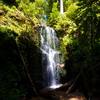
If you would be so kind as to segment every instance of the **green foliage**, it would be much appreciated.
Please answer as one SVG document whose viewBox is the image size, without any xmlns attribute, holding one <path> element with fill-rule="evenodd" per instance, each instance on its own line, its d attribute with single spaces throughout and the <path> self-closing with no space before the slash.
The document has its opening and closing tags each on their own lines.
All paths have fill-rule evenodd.
<svg viewBox="0 0 100 100">
<path fill-rule="evenodd" d="M 33 69 L 32 70 L 30 71 L 28 66 L 30 66 L 32 69 L 35 64 L 36 68 L 33 68 L 35 69 L 38 68 L 39 70 L 40 66 L 40 65 L 36 63 L 41 61 L 39 61 L 40 56 L 36 57 L 39 53 L 40 52 L 38 48 L 39 44 L 39 38 L 37 28 L 39 27 L 40 21 L 35 17 L 40 13 L 34 10 L 34 11 L 32 10 L 36 8 L 36 3 L 32 2 L 31 2 L 28 0 L 27 1 L 23 3 L 23 1 L 21 0 L 22 1 L 17 1 L 17 8 L 16 6 L 12 4 L 11 6 L 9 5 L 5 5 L 4 2 L 0 2 L 0 49 L 0 67 L 1 65 L 0 72 L 0 99 L 5 100 L 17 100 L 21 98 L 21 96 L 25 96 L 29 91 L 30 88 L 32 88 L 30 84 L 24 69 L 23 66 L 24 66 L 20 53 L 21 51 L 23 58 L 25 61 L 26 66 L 27 66 L 30 73 L 35 73 L 30 75 L 36 78 L 33 79 L 37 81 L 37 72 L 31 72 Z M 38 73 L 40 73 L 40 69 L 39 72 Z M 32 60 L 35 59 L 34 61 Z M 18 47 L 17 45 L 18 43 Z M 18 51 L 20 50 L 20 52 Z M 27 62 L 26 60 L 27 58 Z M 21 49 L 22 48 L 24 49 Z M 39 68 L 38 67 L 39 65 Z M 31 96 L 31 93 L 30 94 Z"/>
<path fill-rule="evenodd" d="M 5 0 L 1 0 L 0 3 L 0 58 L 0 66 L 3 66 L 0 70 L 0 94 L 1 98 L 0 99 L 6 99 L 2 96 L 6 96 L 7 92 L 8 93 L 7 100 L 10 99 L 11 100 L 19 99 L 19 96 L 23 96 L 27 91 L 27 85 L 23 86 L 23 83 L 19 85 L 20 81 L 24 78 L 25 80 L 25 76 L 23 72 L 23 65 L 20 57 L 19 56 L 18 49 L 16 46 L 15 40 L 18 44 L 19 50 L 22 55 L 26 65 L 28 66 L 29 70 L 30 73 L 33 78 L 33 80 L 37 81 L 36 76 L 39 78 L 41 75 L 40 63 L 39 64 L 37 63 L 42 61 L 40 61 L 41 55 L 38 47 L 40 43 L 38 42 L 40 41 L 38 31 L 39 26 L 43 19 L 44 18 L 47 22 L 48 25 L 53 27 L 55 29 L 60 40 L 60 51 L 63 52 L 63 62 L 64 62 L 66 58 L 66 63 L 65 67 L 70 67 L 72 71 L 71 75 L 72 75 L 76 76 L 73 74 L 76 73 L 81 70 L 81 76 L 79 76 L 83 79 L 81 80 L 84 88 L 88 93 L 92 92 L 93 93 L 99 91 L 96 86 L 98 80 L 100 81 L 99 77 L 100 55 L 100 21 L 100 0 L 63 0 L 64 2 L 64 14 L 60 14 L 59 9 L 59 2 L 56 0 Z M 65 73 L 64 69 L 60 70 L 61 75 L 62 75 L 66 74 Z M 40 74 L 38 77 L 37 74 L 38 73 Z M 32 69 L 34 66 L 34 70 Z M 27 83 L 26 80 L 25 83 Z"/>
<path fill-rule="evenodd" d="M 51 26 L 55 25 L 57 22 L 59 14 L 58 7 L 57 9 L 58 3 L 56 2 L 53 3 L 52 12 L 50 14 L 49 20 L 48 20 Z"/>
<path fill-rule="evenodd" d="M 66 12 L 68 8 L 68 7 L 74 3 L 74 0 L 64 0 L 64 8 Z"/>
<path fill-rule="evenodd" d="M 98 69 L 100 72 L 100 68 L 98 68 L 96 67 L 100 65 L 99 55 L 100 53 L 98 50 L 100 49 L 100 34 L 99 36 L 100 31 L 99 26 L 100 28 L 100 0 L 94 0 L 96 1 L 90 0 L 64 0 L 64 2 L 65 8 L 64 6 L 65 11 L 63 15 L 59 14 L 57 9 L 58 9 L 57 5 L 55 5 L 54 9 L 51 13 L 49 24 L 53 27 L 54 27 L 60 40 L 60 49 L 62 53 L 63 51 L 63 58 L 66 59 L 66 67 L 70 68 L 72 72 L 71 74 L 74 76 L 75 76 L 78 71 L 81 70 L 81 78 L 83 79 L 84 89 L 88 92 L 86 93 L 92 92 L 90 93 L 95 93 L 100 90 L 95 91 L 95 88 L 97 88 L 96 84 L 97 84 L 98 77 L 100 77 L 98 74 L 98 71 L 94 69 Z M 91 85 L 89 84 L 94 83 Z M 100 84 L 100 79 L 99 82 Z M 84 74 L 85 73 L 87 74 Z M 93 80 L 94 79 L 96 80 Z"/>
<path fill-rule="evenodd" d="M 71 3 L 68 7 L 66 13 L 66 17 L 67 15 L 70 19 L 74 19 L 76 17 L 77 13 L 78 5 L 77 7 L 77 2 L 73 3 Z"/>
<path fill-rule="evenodd" d="M 64 44 L 63 43 L 64 47 L 67 45 L 72 44 L 73 41 L 71 36 L 65 35 L 67 36 L 62 37 L 64 38 L 62 39 Z"/>
<path fill-rule="evenodd" d="M 58 8 L 54 8 L 56 9 L 53 9 L 53 13 L 52 11 L 49 22 L 52 27 L 54 27 L 57 32 L 57 34 L 60 39 L 60 49 L 62 53 L 63 51 L 63 58 L 66 59 L 66 47 L 67 45 L 72 43 L 70 36 L 74 34 L 73 33 L 77 30 L 77 26 L 73 20 L 71 20 L 71 19 L 68 15 L 68 14 L 70 15 L 71 14 L 74 15 L 73 13 L 75 12 L 73 10 L 70 14 L 65 12 L 63 15 L 58 12 L 57 9 Z M 56 6 L 54 7 L 58 7 Z"/>
<path fill-rule="evenodd" d="M 68 34 L 69 33 L 70 34 L 74 32 L 77 28 L 76 24 L 65 15 L 62 16 L 61 14 L 60 16 L 58 16 L 57 22 L 55 26 L 54 24 L 54 26 L 57 31 L 61 31 L 62 29 L 63 32 L 59 34 Z"/>
<path fill-rule="evenodd" d="M 10 30 L 14 32 L 19 35 L 22 35 L 20 34 L 26 32 L 32 34 L 33 33 L 35 37 L 34 31 L 35 32 L 36 31 L 36 27 L 39 25 L 39 21 L 36 17 L 32 15 L 32 12 L 30 16 L 25 14 L 24 12 L 19 10 L 14 6 L 13 5 L 10 9 L 8 6 L 2 5 L 1 8 L 0 8 L 3 13 L 3 15 L 1 15 L 0 19 L 1 29 Z M 38 44 L 37 38 L 36 41 Z M 35 38 L 34 41 L 35 43 Z M 30 10 L 29 12 L 31 12 Z"/>
<path fill-rule="evenodd" d="M 24 12 L 27 16 L 32 16 L 32 17 L 36 16 L 37 18 L 41 18 L 45 13 L 47 11 L 45 11 L 47 8 L 47 2 L 46 2 L 43 0 L 36 0 L 35 2 L 31 2 L 28 0 L 26 2 L 23 0 L 21 0 L 20 4 L 19 2 L 19 7 L 18 8 Z"/>
<path fill-rule="evenodd" d="M 64 14 L 60 14 L 59 10 L 58 9 L 58 4 L 56 1 L 53 5 L 52 12 L 51 11 L 49 19 L 48 22 L 49 20 L 49 25 L 53 27 L 54 27 L 58 34 L 57 35 L 59 36 L 60 40 L 60 46 L 61 44 L 60 48 L 61 52 L 63 52 L 64 55 L 63 56 L 64 59 L 66 56 L 66 45 L 71 44 L 71 42 L 67 43 L 69 40 L 70 42 L 71 37 L 70 39 L 71 34 L 72 34 L 77 30 L 77 26 L 75 22 L 74 21 L 74 20 L 76 16 L 77 12 L 76 12 L 78 8 L 77 3 L 76 1 L 74 4 L 73 0 L 72 1 L 68 0 L 70 1 L 64 1 L 66 6 L 64 7 L 66 7 L 65 10 Z"/>
</svg>

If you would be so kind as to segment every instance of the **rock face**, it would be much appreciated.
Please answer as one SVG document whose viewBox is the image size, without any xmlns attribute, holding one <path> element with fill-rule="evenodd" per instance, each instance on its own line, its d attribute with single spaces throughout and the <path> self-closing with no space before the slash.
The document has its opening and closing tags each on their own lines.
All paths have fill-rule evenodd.
<svg viewBox="0 0 100 100">
<path fill-rule="evenodd" d="M 28 72 L 30 75 L 33 82 L 35 83 L 36 87 L 37 88 L 41 88 L 42 84 L 41 81 L 42 83 L 42 66 L 41 61 L 42 57 L 41 59 L 41 54 L 42 54 L 40 49 L 39 46 L 40 37 L 38 32 L 37 32 L 35 29 L 33 33 L 24 33 L 21 35 L 20 36 L 18 39 L 20 40 L 18 40 L 19 42 L 19 48 L 24 59 L 25 63 L 27 67 Z"/>
</svg>

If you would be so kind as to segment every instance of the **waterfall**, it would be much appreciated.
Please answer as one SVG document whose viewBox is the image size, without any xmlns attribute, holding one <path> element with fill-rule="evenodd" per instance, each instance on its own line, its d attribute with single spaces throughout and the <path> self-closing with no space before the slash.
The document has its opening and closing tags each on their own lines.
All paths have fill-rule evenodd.
<svg viewBox="0 0 100 100">
<path fill-rule="evenodd" d="M 60 0 L 60 12 L 62 15 L 64 11 L 63 8 L 63 0 Z"/>
<path fill-rule="evenodd" d="M 41 37 L 41 44 L 42 58 L 43 74 L 43 82 L 44 86 L 51 87 L 51 88 L 55 88 L 59 87 L 59 75 L 57 65 L 59 62 L 60 64 L 59 53 L 57 50 L 58 44 L 58 39 L 54 30 L 51 28 L 47 26 L 43 26 L 41 29 L 40 35 Z"/>
</svg>

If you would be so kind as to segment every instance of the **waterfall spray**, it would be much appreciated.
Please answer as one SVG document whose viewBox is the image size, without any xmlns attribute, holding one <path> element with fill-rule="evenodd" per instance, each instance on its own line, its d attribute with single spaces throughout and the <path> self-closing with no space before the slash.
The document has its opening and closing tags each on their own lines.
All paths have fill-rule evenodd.
<svg viewBox="0 0 100 100">
<path fill-rule="evenodd" d="M 58 71 L 57 64 L 60 63 L 59 52 L 57 50 L 58 44 L 58 42 L 59 44 L 58 39 L 55 32 L 52 28 L 45 26 L 44 25 L 41 29 L 41 35 L 40 33 L 41 39 L 41 44 L 42 58 L 43 74 L 43 82 L 44 86 L 52 88 L 56 88 L 60 86 L 59 83 L 59 75 Z"/>
</svg>

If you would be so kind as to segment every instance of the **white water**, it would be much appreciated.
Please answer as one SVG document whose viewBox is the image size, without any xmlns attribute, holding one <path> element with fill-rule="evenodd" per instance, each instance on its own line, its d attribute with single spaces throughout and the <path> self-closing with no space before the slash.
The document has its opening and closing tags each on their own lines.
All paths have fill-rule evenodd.
<svg viewBox="0 0 100 100">
<path fill-rule="evenodd" d="M 59 53 L 57 50 L 58 44 L 58 39 L 55 32 L 52 28 L 45 26 L 44 25 L 41 29 L 41 35 L 40 33 L 41 38 L 41 42 L 42 58 L 43 74 L 43 80 L 44 86 L 47 86 L 51 88 L 56 88 L 60 86 L 59 84 L 58 86 L 59 82 L 59 75 L 57 65 L 59 62 L 60 64 Z"/>
<path fill-rule="evenodd" d="M 60 13 L 63 14 L 64 13 L 63 6 L 63 0 L 60 0 Z"/>
</svg>

